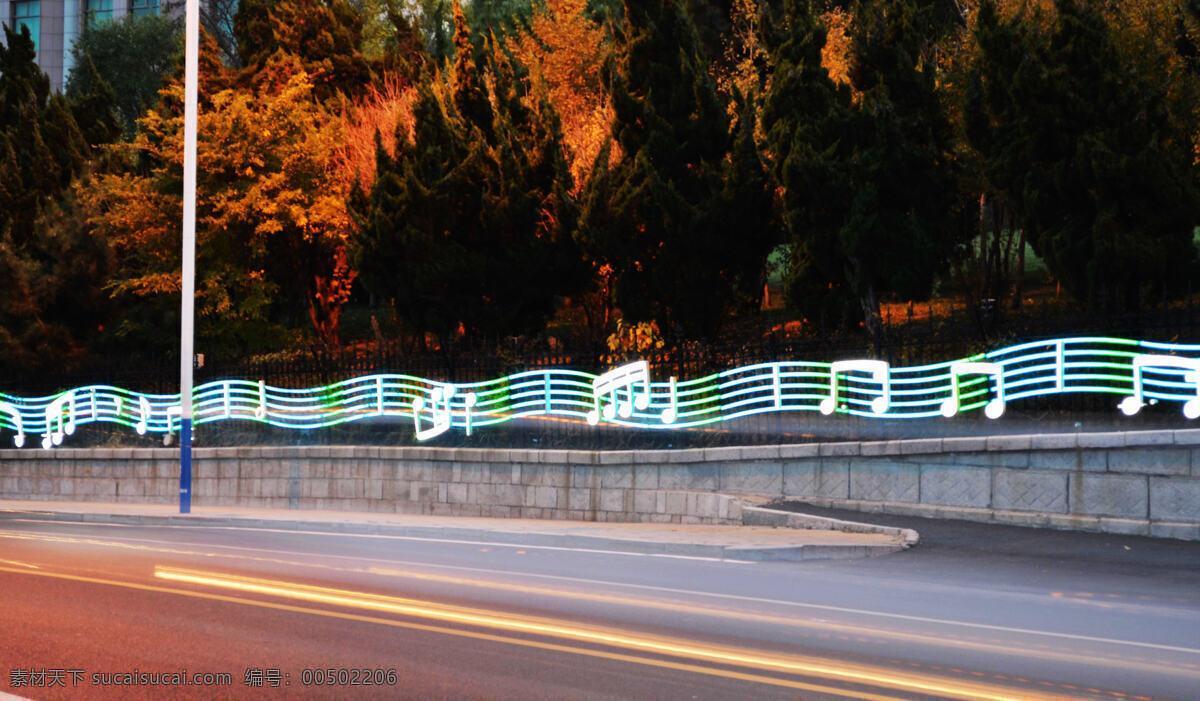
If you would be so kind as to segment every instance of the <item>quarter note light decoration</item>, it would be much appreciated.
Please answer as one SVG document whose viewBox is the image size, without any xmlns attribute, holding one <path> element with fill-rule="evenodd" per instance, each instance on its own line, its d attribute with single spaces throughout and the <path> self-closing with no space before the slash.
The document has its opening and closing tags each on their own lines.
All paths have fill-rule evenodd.
<svg viewBox="0 0 1200 701">
<path fill-rule="evenodd" d="M 556 417 L 589 425 L 673 431 L 712 425 L 756 414 L 786 412 L 837 413 L 888 420 L 942 420 L 981 409 L 989 419 L 999 419 L 1008 407 L 1031 397 L 1071 393 L 1109 394 L 1121 413 L 1130 417 L 1152 402 L 1177 403 L 1185 419 L 1200 418 L 1200 346 L 1093 336 L 1034 341 L 935 364 L 902 367 L 871 359 L 847 359 L 829 363 L 798 360 L 753 364 L 691 379 L 662 376 L 655 380 L 651 365 L 643 359 L 596 374 L 558 367 L 531 370 L 481 382 L 453 384 L 402 374 L 373 374 L 305 390 L 273 387 L 260 380 L 222 380 L 196 386 L 192 397 L 195 425 L 224 421 L 253 421 L 299 432 L 381 417 L 411 423 L 415 440 L 424 441 L 453 430 L 470 434 L 521 417 Z M 99 421 L 124 425 L 139 434 L 177 432 L 181 410 L 180 396 L 142 393 L 110 385 L 88 385 L 41 397 L 22 397 L 0 393 L 0 434 L 9 435 L 15 448 L 24 446 L 26 434 L 40 435 L 44 450 L 59 445 L 80 426 Z"/>
</svg>

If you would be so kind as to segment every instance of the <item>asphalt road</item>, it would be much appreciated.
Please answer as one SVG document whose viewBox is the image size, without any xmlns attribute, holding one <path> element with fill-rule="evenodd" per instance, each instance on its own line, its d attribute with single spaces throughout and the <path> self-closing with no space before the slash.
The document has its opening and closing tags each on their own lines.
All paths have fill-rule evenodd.
<svg viewBox="0 0 1200 701">
<path fill-rule="evenodd" d="M 865 560 L 797 563 L 755 563 L 548 548 L 514 544 L 234 528 L 121 526 L 7 520 L 0 522 L 0 691 L 32 698 L 561 698 L 1004 698 L 1091 697 L 1109 700 L 1200 697 L 1200 545 L 953 524 L 927 525 L 917 549 Z"/>
</svg>

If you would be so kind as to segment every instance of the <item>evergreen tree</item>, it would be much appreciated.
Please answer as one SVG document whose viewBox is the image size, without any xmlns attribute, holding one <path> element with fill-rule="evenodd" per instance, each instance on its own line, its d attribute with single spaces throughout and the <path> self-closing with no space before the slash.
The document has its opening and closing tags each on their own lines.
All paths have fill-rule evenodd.
<svg viewBox="0 0 1200 701">
<path fill-rule="evenodd" d="M 379 147 L 375 181 L 368 198 L 360 198 L 354 260 L 368 289 L 393 301 L 412 330 L 438 334 L 444 349 L 455 347 L 459 330 L 494 337 L 540 330 L 552 312 L 556 295 L 569 294 L 578 279 L 579 256 L 568 234 L 574 224 L 574 206 L 569 196 L 570 181 L 553 112 L 543 103 L 536 109 L 524 107 L 509 59 L 486 41 L 484 55 L 478 62 L 461 9 L 456 6 L 456 60 L 449 76 L 423 75 L 414 109 L 414 138 L 398 130 L 393 158 Z"/>
<path fill-rule="evenodd" d="M 244 353 L 274 346 L 288 330 L 309 327 L 318 342 L 337 345 L 339 317 L 354 276 L 346 256 L 346 239 L 353 224 L 346 205 L 351 175 L 333 166 L 341 139 L 341 121 L 314 97 L 314 83 L 297 58 L 280 52 L 268 61 L 254 88 L 226 88 L 205 95 L 207 104 L 199 111 L 197 153 L 201 167 L 197 174 L 197 338 L 212 353 Z M 123 169 L 102 173 L 76 191 L 86 207 L 90 227 L 115 247 L 119 265 L 110 288 L 134 313 L 127 316 L 121 333 L 148 348 L 170 348 L 172 328 L 178 323 L 180 182 L 183 141 L 183 81 L 177 78 L 169 82 L 161 107 L 144 115 L 135 141 L 113 150 L 124 158 Z M 220 65 L 215 43 L 203 44 L 210 62 Z"/>
<path fill-rule="evenodd" d="M 99 73 L 90 56 L 85 55 L 82 71 L 78 66 L 73 70 L 72 75 L 83 73 L 87 74 L 86 89 L 80 88 L 71 96 L 73 114 L 85 140 L 95 150 L 118 139 L 124 131 L 116 106 L 116 97 L 112 88 Z"/>
<path fill-rule="evenodd" d="M 0 277 L 5 283 L 0 288 L 0 369 L 7 373 L 44 369 L 60 369 L 78 360 L 109 315 L 100 288 L 104 284 L 110 257 L 103 242 L 91 240 L 78 220 L 69 189 L 71 180 L 86 170 L 88 147 L 63 96 L 50 94 L 49 78 L 36 67 L 33 43 L 26 29 L 17 34 L 4 26 L 5 39 L 0 48 Z"/>
<path fill-rule="evenodd" d="M 388 0 L 386 11 L 390 31 L 384 44 L 379 73 L 401 76 L 406 84 L 415 84 L 420 71 L 428 66 L 430 57 L 426 50 L 424 39 L 415 23 L 395 6 L 394 2 Z"/>
<path fill-rule="evenodd" d="M 1149 73 L 1140 57 L 1122 55 L 1100 8 L 1091 3 L 1057 0 L 1052 18 L 1034 10 L 1001 19 L 993 1 L 982 2 L 976 31 L 980 52 L 971 75 L 966 110 L 968 137 L 981 156 L 988 179 L 1011 203 L 1034 248 L 1060 282 L 1078 298 L 1094 304 L 1100 295 L 1123 295 L 1134 305 L 1143 291 L 1155 292 L 1166 284 L 1177 291 L 1194 271 L 1195 253 L 1192 241 L 1200 195 L 1192 145 L 1192 113 L 1175 114 L 1170 81 L 1157 71 Z"/>
<path fill-rule="evenodd" d="M 45 202 L 60 195 L 86 162 L 87 146 L 76 124 L 66 99 L 59 95 L 51 95 L 49 80 L 34 62 L 35 52 L 27 29 L 23 27 L 19 34 L 4 26 L 5 42 L 0 48 L 0 153 L 6 154 L 4 201 L 0 203 L 0 232 L 11 237 L 19 248 L 34 236 L 34 221 L 40 213 Z"/>
<path fill-rule="evenodd" d="M 96 81 L 101 79 L 112 91 L 125 136 L 131 137 L 136 129 L 136 120 L 149 108 L 157 104 L 163 79 L 171 74 L 179 61 L 182 49 L 182 27 L 178 20 L 155 15 L 141 16 L 130 15 L 118 21 L 104 23 L 89 28 L 72 44 L 71 51 L 75 64 L 68 78 L 65 92 L 71 100 L 78 102 L 89 96 L 102 94 L 105 88 Z"/>
<path fill-rule="evenodd" d="M 814 319 L 829 314 L 840 320 L 854 298 L 847 284 L 844 272 L 844 255 L 838 244 L 839 234 L 849 211 L 849 196 L 854 186 L 846 165 L 852 155 L 852 143 L 840 134 L 849 120 L 852 104 L 849 86 L 834 84 L 820 60 L 827 32 L 811 2 L 804 0 L 785 0 L 777 11 L 767 3 L 762 4 L 759 27 L 773 70 L 762 113 L 762 123 L 773 176 L 782 187 L 782 219 L 790 239 L 790 256 L 785 280 L 788 302 Z"/>
<path fill-rule="evenodd" d="M 949 214 L 954 204 L 955 175 L 951 158 L 952 132 L 937 86 L 937 65 L 933 55 L 924 52 L 938 40 L 941 27 L 933 20 L 938 0 L 865 0 L 857 5 L 852 29 L 853 41 L 852 84 L 861 94 L 849 126 L 853 132 L 855 149 L 850 165 L 856 186 L 838 243 L 846 258 L 847 280 L 860 301 L 867 326 L 877 343 L 883 339 L 879 315 L 879 295 L 892 292 L 904 299 L 924 299 L 930 294 L 936 274 L 944 269 L 955 244 Z"/>
<path fill-rule="evenodd" d="M 844 290 L 855 298 L 866 326 L 879 350 L 886 345 L 879 316 L 879 297 L 890 292 L 911 299 L 929 295 L 936 273 L 945 265 L 955 243 L 947 215 L 953 204 L 954 178 L 950 156 L 952 133 L 938 94 L 935 61 L 922 53 L 937 40 L 937 24 L 931 21 L 932 3 L 920 0 L 864 0 L 855 6 L 850 80 L 859 97 L 852 99 L 848 86 L 836 86 L 820 63 L 826 32 L 809 1 L 785 0 L 782 17 L 763 20 L 775 70 L 764 110 L 764 126 L 776 176 L 784 189 L 784 215 L 794 241 L 789 279 L 791 299 L 805 308 L 824 299 L 805 299 L 811 290 Z"/>
<path fill-rule="evenodd" d="M 767 166 L 762 157 L 757 139 L 758 118 L 755 95 L 744 96 L 734 87 L 734 102 L 736 117 L 730 153 L 724 164 L 722 178 L 723 188 L 719 199 L 724 217 L 721 227 L 725 232 L 740 232 L 747 254 L 730 257 L 726 270 L 722 271 L 731 292 L 734 305 L 747 309 L 758 303 L 765 280 L 765 258 L 770 249 L 780 243 L 780 228 L 774 200 L 774 189 Z"/>
<path fill-rule="evenodd" d="M 615 272 L 615 298 L 625 317 L 632 321 L 656 319 L 691 333 L 709 334 L 717 328 L 728 305 L 761 286 L 770 234 L 745 221 L 727 229 L 729 204 L 724 198 L 732 141 L 726 107 L 718 99 L 692 23 L 677 1 L 625 2 L 623 23 L 617 31 L 618 52 L 604 73 L 615 113 L 614 137 L 624 157 L 612 170 L 598 158 L 588 185 L 581 236 L 596 265 L 610 265 Z M 738 158 L 737 165 L 753 167 L 753 162 Z"/>
<path fill-rule="evenodd" d="M 358 50 L 362 40 L 362 19 L 346 0 L 243 0 L 234 23 L 239 55 L 248 68 L 244 77 L 252 83 L 271 57 L 280 52 L 297 57 L 306 72 L 316 80 L 315 95 L 319 100 L 327 100 L 337 94 L 354 95 L 368 86 L 372 78 L 371 66 Z"/>
<path fill-rule="evenodd" d="M 529 0 L 471 0 L 466 10 L 469 23 L 480 37 L 486 37 L 493 34 L 502 39 L 515 34 L 520 27 L 528 26 L 533 14 L 533 2 Z"/>
<path fill-rule="evenodd" d="M 466 120 L 468 128 L 480 129 L 489 142 L 494 141 L 493 122 L 494 117 L 488 95 L 485 91 L 480 67 L 475 59 L 475 51 L 470 32 L 460 3 L 455 0 L 453 7 L 455 31 L 454 37 L 455 57 L 453 76 L 453 98 L 456 110 Z"/>
<path fill-rule="evenodd" d="M 425 41 L 425 49 L 430 58 L 439 65 L 443 64 L 454 52 L 453 38 L 455 30 L 452 17 L 452 3 L 447 0 L 414 0 L 418 6 L 417 14 L 419 19 L 417 26 Z"/>
</svg>

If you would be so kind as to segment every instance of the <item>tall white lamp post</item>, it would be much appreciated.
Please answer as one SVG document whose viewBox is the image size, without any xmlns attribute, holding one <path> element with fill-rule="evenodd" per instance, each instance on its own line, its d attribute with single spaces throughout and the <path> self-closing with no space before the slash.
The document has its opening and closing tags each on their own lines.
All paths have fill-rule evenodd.
<svg viewBox="0 0 1200 701">
<path fill-rule="evenodd" d="M 180 436 L 180 513 L 189 513 L 191 506 L 192 461 L 191 448 L 194 336 L 195 244 L 195 204 L 197 145 L 198 63 L 199 0 L 186 0 L 185 47 L 185 109 L 184 116 L 182 288 L 180 364 L 181 389 Z"/>
</svg>

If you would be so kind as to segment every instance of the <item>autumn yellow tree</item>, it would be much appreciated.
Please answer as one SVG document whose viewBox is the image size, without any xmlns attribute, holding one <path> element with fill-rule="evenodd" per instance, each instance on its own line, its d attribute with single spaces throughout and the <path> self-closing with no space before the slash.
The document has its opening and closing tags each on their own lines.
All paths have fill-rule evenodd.
<svg viewBox="0 0 1200 701">
<path fill-rule="evenodd" d="M 713 65 L 713 78 L 723 95 L 732 96 L 736 89 L 743 95 L 764 95 L 770 86 L 771 66 L 767 49 L 764 44 L 762 22 L 770 20 L 763 15 L 764 4 L 758 0 L 732 0 L 730 11 L 730 31 L 727 35 L 721 60 Z M 851 9 L 838 4 L 822 14 L 821 19 L 826 29 L 826 41 L 821 53 L 821 63 L 835 83 L 849 84 L 850 41 L 847 30 L 852 19 Z"/>
<path fill-rule="evenodd" d="M 342 141 L 342 122 L 313 98 L 313 78 L 295 58 L 280 52 L 262 67 L 252 88 L 224 89 L 210 96 L 198 122 L 197 239 L 197 328 L 203 344 L 242 351 L 277 340 L 270 331 L 296 325 L 305 311 L 319 341 L 336 344 L 341 309 L 348 297 L 354 274 L 348 264 L 345 245 L 352 223 L 345 207 L 351 179 L 332 162 Z M 140 134 L 132 144 L 118 146 L 130 168 L 123 172 L 100 175 L 77 189 L 95 233 L 108 239 L 117 251 L 120 268 L 110 287 L 115 294 L 142 302 L 138 316 L 125 322 L 152 343 L 155 329 L 171 328 L 179 287 L 179 221 L 181 216 L 182 82 L 177 79 L 164 88 L 163 103 L 140 119 Z"/>
<path fill-rule="evenodd" d="M 586 16 L 587 0 L 548 0 L 534 13 L 528 30 L 511 44 L 515 57 L 530 70 L 533 80 L 544 83 L 550 102 L 560 117 L 564 144 L 568 151 L 568 163 L 577 188 L 581 187 L 595 159 L 608 139 L 613 115 L 612 107 L 601 80 L 601 68 L 609 52 L 604 29 Z"/>
</svg>

